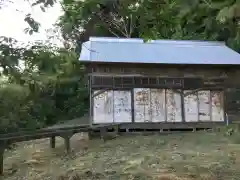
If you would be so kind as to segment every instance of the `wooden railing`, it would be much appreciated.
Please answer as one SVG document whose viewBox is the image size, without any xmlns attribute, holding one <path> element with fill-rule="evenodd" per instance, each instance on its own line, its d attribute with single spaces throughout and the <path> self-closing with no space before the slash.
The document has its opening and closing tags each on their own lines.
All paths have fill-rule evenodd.
<svg viewBox="0 0 240 180">
<path fill-rule="evenodd" d="M 64 126 L 64 124 L 61 126 L 59 126 L 42 129 L 39 129 L 35 131 L 22 131 L 14 133 L 2 134 L 0 134 L 0 175 L 4 174 L 3 173 L 3 157 L 5 149 L 11 144 L 17 142 L 27 141 L 45 138 L 50 138 L 50 146 L 51 148 L 55 148 L 55 143 L 57 135 L 58 136 L 63 138 L 64 140 L 66 151 L 68 154 L 70 151 L 70 139 L 74 134 L 82 132 L 89 132 L 98 130 L 102 133 L 104 133 L 107 127 L 108 128 L 112 128 L 116 127 L 116 124 L 109 124 L 94 126 L 90 127 L 90 125 L 80 125 Z"/>
</svg>

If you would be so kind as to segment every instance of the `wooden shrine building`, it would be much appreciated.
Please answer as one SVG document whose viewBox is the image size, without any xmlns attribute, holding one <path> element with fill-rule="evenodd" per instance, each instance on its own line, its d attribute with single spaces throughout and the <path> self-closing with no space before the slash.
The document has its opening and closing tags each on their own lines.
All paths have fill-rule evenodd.
<svg viewBox="0 0 240 180">
<path fill-rule="evenodd" d="M 151 128 L 167 127 L 172 128 L 182 128 L 190 126 L 201 127 L 210 127 L 218 123 L 223 124 L 227 121 L 225 109 L 225 99 L 224 92 L 226 88 L 235 86 L 240 76 L 240 54 L 230 49 L 223 43 L 218 42 L 196 41 L 187 41 L 157 40 L 145 43 L 140 39 L 99 38 L 93 37 L 87 42 L 83 43 L 80 57 L 80 61 L 85 64 L 89 79 L 90 102 L 90 114 L 91 124 L 120 123 L 136 128 L 147 126 Z"/>
</svg>

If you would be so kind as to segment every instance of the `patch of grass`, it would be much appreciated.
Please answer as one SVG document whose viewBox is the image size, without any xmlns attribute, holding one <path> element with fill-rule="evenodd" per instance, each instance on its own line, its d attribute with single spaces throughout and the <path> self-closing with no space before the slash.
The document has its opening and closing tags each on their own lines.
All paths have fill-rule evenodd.
<svg viewBox="0 0 240 180">
<path fill-rule="evenodd" d="M 240 144 L 234 141 L 231 136 L 226 136 L 222 130 L 216 133 L 210 132 L 196 132 L 165 135 L 137 136 L 125 136 L 105 142 L 98 140 L 88 140 L 85 134 L 76 135 L 72 138 L 71 143 L 73 151 L 70 155 L 64 154 L 64 148 L 62 139 L 57 139 L 57 145 L 56 149 L 49 149 L 49 141 L 45 139 L 22 143 L 17 144 L 16 149 L 7 151 L 4 158 L 5 166 L 4 180 L 17 180 L 21 179 L 34 180 L 52 179 L 55 180 L 108 180 L 147 180 L 197 180 L 240 179 Z"/>
</svg>

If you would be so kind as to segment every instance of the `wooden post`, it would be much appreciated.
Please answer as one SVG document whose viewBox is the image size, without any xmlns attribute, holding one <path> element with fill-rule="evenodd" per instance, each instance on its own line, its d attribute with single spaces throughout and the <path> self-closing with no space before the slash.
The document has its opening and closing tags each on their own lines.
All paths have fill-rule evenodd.
<svg viewBox="0 0 240 180">
<path fill-rule="evenodd" d="M 237 124 L 237 132 L 240 132 L 240 124 Z"/>
<path fill-rule="evenodd" d="M 53 135 L 50 139 L 50 146 L 51 148 L 55 148 L 56 146 L 56 137 L 54 136 Z"/>
<path fill-rule="evenodd" d="M 227 114 L 227 91 L 225 87 L 222 93 L 223 98 L 222 99 L 223 103 L 222 101 L 223 105 L 224 117 L 224 121 L 228 127 L 229 123 L 229 118 Z"/>
<path fill-rule="evenodd" d="M 119 125 L 115 125 L 114 127 L 114 131 L 117 136 L 119 133 Z"/>
<path fill-rule="evenodd" d="M 98 132 L 93 131 L 95 130 L 90 130 L 88 133 L 89 140 L 90 140 L 94 139 L 99 138 L 100 133 Z"/>
<path fill-rule="evenodd" d="M 107 131 L 106 127 L 101 127 L 100 130 L 100 132 L 101 140 L 102 138 L 105 142 L 105 136 L 106 138 Z"/>
<path fill-rule="evenodd" d="M 67 154 L 68 153 L 70 153 L 70 136 L 65 136 L 64 139 L 65 146 Z"/>
<path fill-rule="evenodd" d="M 88 137 L 90 141 L 91 140 L 93 139 L 93 133 L 91 129 L 88 133 Z"/>
<path fill-rule="evenodd" d="M 6 145 L 5 141 L 0 141 L 0 176 L 3 175 L 4 161 L 4 157 L 5 145 Z"/>
<path fill-rule="evenodd" d="M 70 139 L 73 135 L 73 133 L 68 133 L 70 132 L 66 133 L 61 136 L 64 140 L 64 142 L 67 154 L 68 152 L 69 154 L 71 149 L 70 146 Z"/>
<path fill-rule="evenodd" d="M 186 122 L 185 112 L 185 108 L 184 97 L 184 92 L 182 89 L 180 94 L 181 98 L 181 110 L 182 122 Z"/>
<path fill-rule="evenodd" d="M 212 91 L 210 89 L 209 102 L 210 100 L 209 105 L 210 119 L 211 123 L 212 121 Z"/>
<path fill-rule="evenodd" d="M 89 87 L 89 94 L 90 100 L 89 104 L 90 102 L 89 107 L 89 122 L 91 128 L 93 124 L 93 111 L 94 97 L 98 95 L 96 93 L 93 97 L 92 82 L 92 76 L 87 77 L 89 78 L 89 85 L 88 83 Z"/>
<path fill-rule="evenodd" d="M 164 93 L 164 107 L 165 113 L 164 111 L 165 116 L 164 117 L 164 121 L 167 122 L 167 117 L 168 119 L 167 114 L 167 91 L 165 88 Z"/>
<path fill-rule="evenodd" d="M 4 159 L 3 161 L 4 151 L 5 149 L 1 147 L 0 150 L 0 175 L 3 175 L 3 169 L 4 163 L 3 165 L 4 161 L 3 163 Z"/>
<path fill-rule="evenodd" d="M 131 113 L 132 119 L 131 120 L 133 124 L 135 120 L 135 116 L 134 103 L 134 88 L 132 88 L 131 91 Z"/>
</svg>

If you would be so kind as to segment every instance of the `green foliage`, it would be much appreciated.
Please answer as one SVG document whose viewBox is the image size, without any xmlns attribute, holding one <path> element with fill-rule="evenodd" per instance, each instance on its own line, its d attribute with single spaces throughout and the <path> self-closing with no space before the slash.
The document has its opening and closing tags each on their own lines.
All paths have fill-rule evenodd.
<svg viewBox="0 0 240 180">
<path fill-rule="evenodd" d="M 163 1 L 155 0 L 147 1 L 133 0 L 127 1 L 123 0 L 119 1 L 94 1 L 96 0 L 81 1 L 67 0 L 63 2 L 64 15 L 60 17 L 59 25 L 63 28 L 62 29 L 65 39 L 71 39 L 74 41 L 79 40 L 81 44 L 83 40 L 87 40 L 89 36 L 107 36 L 130 37 L 140 37 L 147 41 L 151 39 L 178 39 L 211 40 L 216 40 L 225 41 L 228 45 L 236 50 L 240 50 L 240 28 L 239 24 L 240 10 L 239 2 L 226 0 L 219 1 L 215 0 L 202 1 L 194 0 L 190 1 L 186 0 L 161 0 Z M 92 22 L 94 18 L 94 23 Z"/>
<path fill-rule="evenodd" d="M 1 108 L 0 115 L 1 119 L 0 124 L 1 122 L 0 130 L 1 132 L 5 131 L 9 131 L 11 127 L 11 129 L 16 130 L 17 128 L 25 123 L 24 120 L 25 118 L 29 118 L 27 103 L 27 98 L 29 94 L 29 93 L 28 89 L 18 85 L 14 84 L 4 84 L 0 89 L 0 110 Z"/>
<path fill-rule="evenodd" d="M 20 54 L 22 49 L 14 47 L 16 43 L 17 42 L 13 39 L 12 38 L 0 37 L 0 66 L 2 69 L 2 71 L 0 75 L 14 76 L 18 76 L 18 62 Z"/>
<path fill-rule="evenodd" d="M 59 121 L 66 120 L 82 116 L 85 111 L 88 107 L 88 103 L 87 98 L 88 96 L 83 76 L 84 68 L 78 61 L 78 55 L 74 52 L 59 48 L 47 46 L 40 44 L 24 48 L 13 48 L 11 44 L 7 41 L 1 45 L 5 48 L 1 53 L 1 62 L 0 66 L 4 69 L 17 69 L 1 75 L 8 77 L 8 81 L 0 87 L 0 122 L 1 124 L 0 133 L 8 131 L 8 132 L 26 128 L 30 129 L 34 129 L 55 123 Z M 21 60 L 23 67 L 19 70 L 18 61 Z M 10 62 L 14 60 L 14 64 Z M 3 62 L 8 62 L 4 64 Z"/>
<path fill-rule="evenodd" d="M 24 21 L 28 23 L 29 27 L 30 28 L 26 28 L 25 31 L 25 32 L 30 34 L 31 36 L 34 32 L 38 32 L 40 27 L 40 24 L 32 18 L 31 14 L 27 14 L 25 18 L 24 17 Z"/>
</svg>

